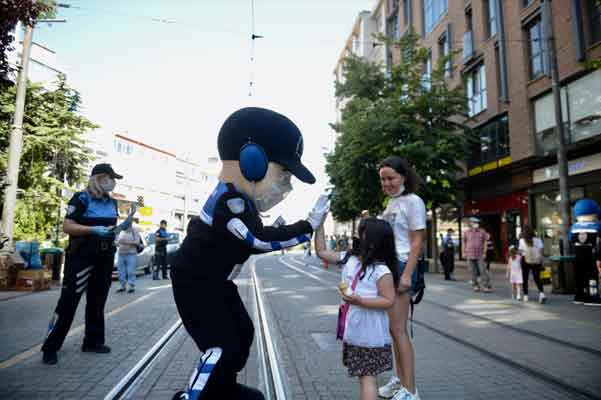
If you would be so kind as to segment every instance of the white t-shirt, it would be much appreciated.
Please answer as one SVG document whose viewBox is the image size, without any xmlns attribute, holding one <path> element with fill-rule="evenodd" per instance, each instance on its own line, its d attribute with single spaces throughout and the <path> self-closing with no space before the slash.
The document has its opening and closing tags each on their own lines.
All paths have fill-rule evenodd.
<svg viewBox="0 0 601 400">
<path fill-rule="evenodd" d="M 411 193 L 391 199 L 383 213 L 382 218 L 389 222 L 392 226 L 395 238 L 395 244 L 398 258 L 402 261 L 407 261 L 410 251 L 409 231 L 414 231 L 426 229 L 426 209 L 423 200 L 415 194 Z"/>
<path fill-rule="evenodd" d="M 384 346 L 391 343 L 388 318 L 386 310 L 376 309 L 369 309 L 354 305 L 350 305 L 346 319 L 344 338 L 345 342 L 352 345 L 371 348 Z M 354 292 L 364 298 L 373 298 L 378 296 L 378 291 L 377 284 L 379 279 L 390 272 L 387 266 L 383 264 L 376 264 L 367 267 L 364 278 L 358 280 Z M 356 256 L 351 256 L 345 265 L 342 271 L 342 280 L 348 283 L 350 288 L 354 279 L 361 266 L 360 260 Z"/>
<path fill-rule="evenodd" d="M 519 240 L 519 245 L 518 249 L 520 253 L 524 256 L 524 260 L 529 264 L 541 264 L 543 260 L 543 243 L 540 238 L 534 237 L 533 240 L 533 247 L 528 246 L 526 242 L 523 238 Z"/>
</svg>

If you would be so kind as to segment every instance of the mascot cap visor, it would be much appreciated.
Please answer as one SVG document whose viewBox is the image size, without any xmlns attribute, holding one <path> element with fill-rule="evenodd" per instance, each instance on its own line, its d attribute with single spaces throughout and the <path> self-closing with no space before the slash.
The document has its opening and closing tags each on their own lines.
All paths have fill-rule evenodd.
<svg viewBox="0 0 601 400">
<path fill-rule="evenodd" d="M 251 142 L 262 147 L 269 161 L 277 163 L 283 166 L 301 181 L 311 184 L 315 182 L 313 174 L 302 164 L 301 159 L 303 151 L 303 140 L 301 132 L 295 124 L 285 116 L 271 110 L 255 107 L 248 107 L 236 111 L 227 118 L 220 130 L 218 137 L 218 149 L 221 160 L 239 160 L 241 147 Z"/>
</svg>

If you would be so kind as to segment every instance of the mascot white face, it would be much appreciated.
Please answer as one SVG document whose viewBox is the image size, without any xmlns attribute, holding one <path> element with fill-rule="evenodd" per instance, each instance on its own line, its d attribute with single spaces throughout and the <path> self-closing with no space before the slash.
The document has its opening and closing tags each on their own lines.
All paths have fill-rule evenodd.
<svg viewBox="0 0 601 400">
<path fill-rule="evenodd" d="M 284 169 L 281 165 L 273 162 L 269 162 L 267 172 L 264 178 L 255 184 L 254 193 L 254 201 L 259 211 L 263 212 L 267 211 L 285 199 L 287 195 L 293 190 L 291 183 L 292 174 Z"/>
</svg>

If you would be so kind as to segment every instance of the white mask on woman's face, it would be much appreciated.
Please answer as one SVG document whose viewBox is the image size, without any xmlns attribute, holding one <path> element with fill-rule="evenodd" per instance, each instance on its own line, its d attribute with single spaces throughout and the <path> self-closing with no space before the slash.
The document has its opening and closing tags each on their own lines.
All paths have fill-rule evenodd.
<svg viewBox="0 0 601 400">
<path fill-rule="evenodd" d="M 283 200 L 292 191 L 291 178 L 291 174 L 288 172 L 284 172 L 280 178 L 272 183 L 270 188 L 260 195 L 255 197 L 255 202 L 257 207 L 260 212 L 264 212 L 272 208 Z"/>
<path fill-rule="evenodd" d="M 99 182 L 100 189 L 101 188 L 105 194 L 113 191 L 116 185 L 116 181 L 113 178 L 107 177 L 103 179 Z"/>
</svg>

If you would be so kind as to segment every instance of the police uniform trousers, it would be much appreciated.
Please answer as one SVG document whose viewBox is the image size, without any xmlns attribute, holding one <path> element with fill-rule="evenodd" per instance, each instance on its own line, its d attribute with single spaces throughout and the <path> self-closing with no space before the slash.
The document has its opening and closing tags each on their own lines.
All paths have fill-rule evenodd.
<svg viewBox="0 0 601 400">
<path fill-rule="evenodd" d="M 83 243 L 75 250 L 67 249 L 64 274 L 61 294 L 55 310 L 55 315 L 50 325 L 48 335 L 42 347 L 42 351 L 59 351 L 70 328 L 82 294 L 86 292 L 85 328 L 84 345 L 94 347 L 103 345 L 105 341 L 104 309 L 111 283 L 111 278 L 114 261 L 115 248 L 111 241 L 90 240 Z"/>
<path fill-rule="evenodd" d="M 175 301 L 184 326 L 199 348 L 203 352 L 212 347 L 218 347 L 222 349 L 222 355 L 213 370 L 202 394 L 202 400 L 220 399 L 239 400 L 264 400 L 264 396 L 258 391 L 240 384 L 236 382 L 237 373 L 243 369 L 247 361 L 254 336 L 254 326 L 238 293 L 237 287 L 233 281 L 223 281 L 192 279 L 186 278 L 185 272 L 172 268 L 171 278 L 173 282 L 173 288 Z"/>
<path fill-rule="evenodd" d="M 166 249 L 164 250 L 159 250 L 155 252 L 155 267 L 153 273 L 153 279 L 158 279 L 159 268 L 161 271 L 163 279 L 167 279 L 167 253 Z"/>
</svg>

